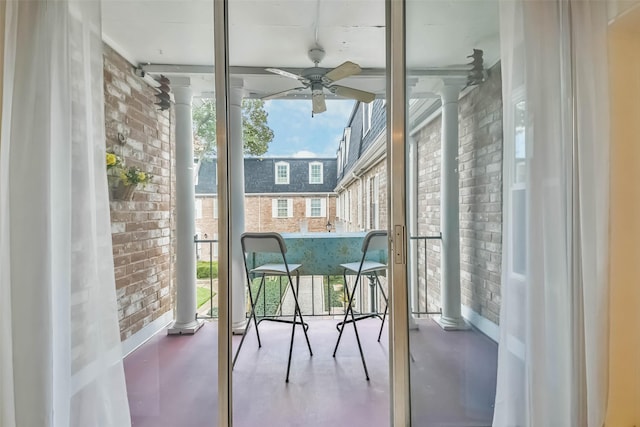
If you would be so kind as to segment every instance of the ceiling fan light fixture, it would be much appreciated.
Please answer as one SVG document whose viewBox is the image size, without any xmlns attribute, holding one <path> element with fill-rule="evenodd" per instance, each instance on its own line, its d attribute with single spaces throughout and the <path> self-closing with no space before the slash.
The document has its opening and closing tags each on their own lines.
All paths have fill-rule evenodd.
<svg viewBox="0 0 640 427">
<path fill-rule="evenodd" d="M 266 71 L 285 77 L 297 80 L 302 86 L 290 89 L 263 97 L 262 99 L 272 99 L 287 94 L 292 91 L 297 91 L 310 88 L 312 97 L 312 113 L 315 114 L 326 111 L 326 106 L 324 89 L 340 97 L 357 100 L 363 102 L 372 102 L 376 95 L 374 93 L 344 86 L 338 86 L 334 84 L 337 81 L 360 73 L 361 69 L 359 65 L 350 61 L 346 61 L 337 67 L 330 69 L 322 67 L 318 65 L 325 55 L 325 51 L 318 44 L 308 51 L 309 57 L 315 66 L 304 69 L 297 74 L 292 72 L 275 68 L 266 68 Z"/>
<path fill-rule="evenodd" d="M 309 50 L 308 55 L 310 59 L 313 63 L 317 65 L 325 56 L 325 50 L 318 46 L 315 46 Z"/>
</svg>

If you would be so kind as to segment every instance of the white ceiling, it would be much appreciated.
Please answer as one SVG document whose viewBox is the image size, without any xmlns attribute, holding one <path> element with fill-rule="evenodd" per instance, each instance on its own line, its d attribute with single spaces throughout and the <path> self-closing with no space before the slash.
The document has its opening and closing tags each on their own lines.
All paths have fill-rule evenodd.
<svg viewBox="0 0 640 427">
<path fill-rule="evenodd" d="M 259 97 L 298 86 L 295 80 L 265 72 L 265 67 L 275 67 L 297 72 L 312 65 L 306 53 L 317 40 L 327 53 L 320 66 L 332 68 L 347 60 L 358 63 L 364 70 L 362 75 L 341 80 L 339 84 L 375 92 L 384 97 L 385 39 L 385 0 L 230 0 L 230 42 L 229 54 L 231 67 L 248 67 L 240 75 L 250 96 Z M 103 0 L 103 30 L 105 41 L 134 64 L 160 64 L 213 66 L 213 0 Z M 407 6 L 407 65 L 421 77 L 411 81 L 418 92 L 427 93 L 441 83 L 439 78 L 425 75 L 418 70 L 428 69 L 430 74 L 437 74 L 439 69 L 462 68 L 473 48 L 483 48 L 486 66 L 497 62 L 499 52 L 497 0 L 411 0 Z M 213 92 L 213 80 L 211 74 L 188 73 L 197 91 Z M 171 77 L 176 75 L 167 68 L 164 73 Z"/>
</svg>

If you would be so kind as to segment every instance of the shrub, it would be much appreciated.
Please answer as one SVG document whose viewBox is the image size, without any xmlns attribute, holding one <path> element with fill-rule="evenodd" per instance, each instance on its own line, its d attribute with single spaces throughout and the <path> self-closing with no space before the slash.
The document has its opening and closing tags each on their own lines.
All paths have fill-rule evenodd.
<svg viewBox="0 0 640 427">
<path fill-rule="evenodd" d="M 218 278 L 218 262 L 214 260 L 211 264 L 209 261 L 197 261 L 197 269 L 196 274 L 198 279 L 214 278 Z"/>
</svg>

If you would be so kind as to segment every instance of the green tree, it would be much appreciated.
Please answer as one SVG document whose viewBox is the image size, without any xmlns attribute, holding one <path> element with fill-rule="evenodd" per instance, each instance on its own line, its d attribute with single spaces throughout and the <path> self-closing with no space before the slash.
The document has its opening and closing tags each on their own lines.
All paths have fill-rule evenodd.
<svg viewBox="0 0 640 427">
<path fill-rule="evenodd" d="M 268 114 L 264 108 L 264 101 L 257 99 L 244 99 L 242 105 L 242 125 L 244 148 L 245 154 L 260 156 L 267 152 L 269 144 L 273 139 L 274 135 L 273 130 L 268 126 L 267 121 Z M 206 100 L 200 105 L 195 107 L 192 113 L 194 132 L 194 149 L 196 156 L 201 159 L 216 153 L 216 116 L 214 100 Z"/>
</svg>

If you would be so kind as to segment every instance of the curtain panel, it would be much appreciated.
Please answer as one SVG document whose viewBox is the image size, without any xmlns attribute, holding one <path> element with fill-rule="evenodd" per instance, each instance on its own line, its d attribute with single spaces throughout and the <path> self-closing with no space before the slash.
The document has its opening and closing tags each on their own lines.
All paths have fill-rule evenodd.
<svg viewBox="0 0 640 427">
<path fill-rule="evenodd" d="M 2 114 L 0 156 L 0 310 L 2 316 L 0 362 L 0 424 L 4 427 L 130 426 L 118 325 L 105 162 L 101 10 L 100 1 L 56 1 L 14 1 L 5 3 Z"/>
<path fill-rule="evenodd" d="M 606 2 L 579 0 L 506 0 L 500 2 L 501 47 L 503 87 L 505 155 L 504 167 L 505 195 L 503 209 L 503 270 L 498 373 L 494 426 L 603 426 L 607 391 L 608 253 L 608 179 L 609 121 L 607 61 L 607 19 Z M 520 180 L 523 193 L 508 191 L 512 182 Z M 523 254 L 524 266 L 518 269 L 513 254 Z"/>
</svg>

